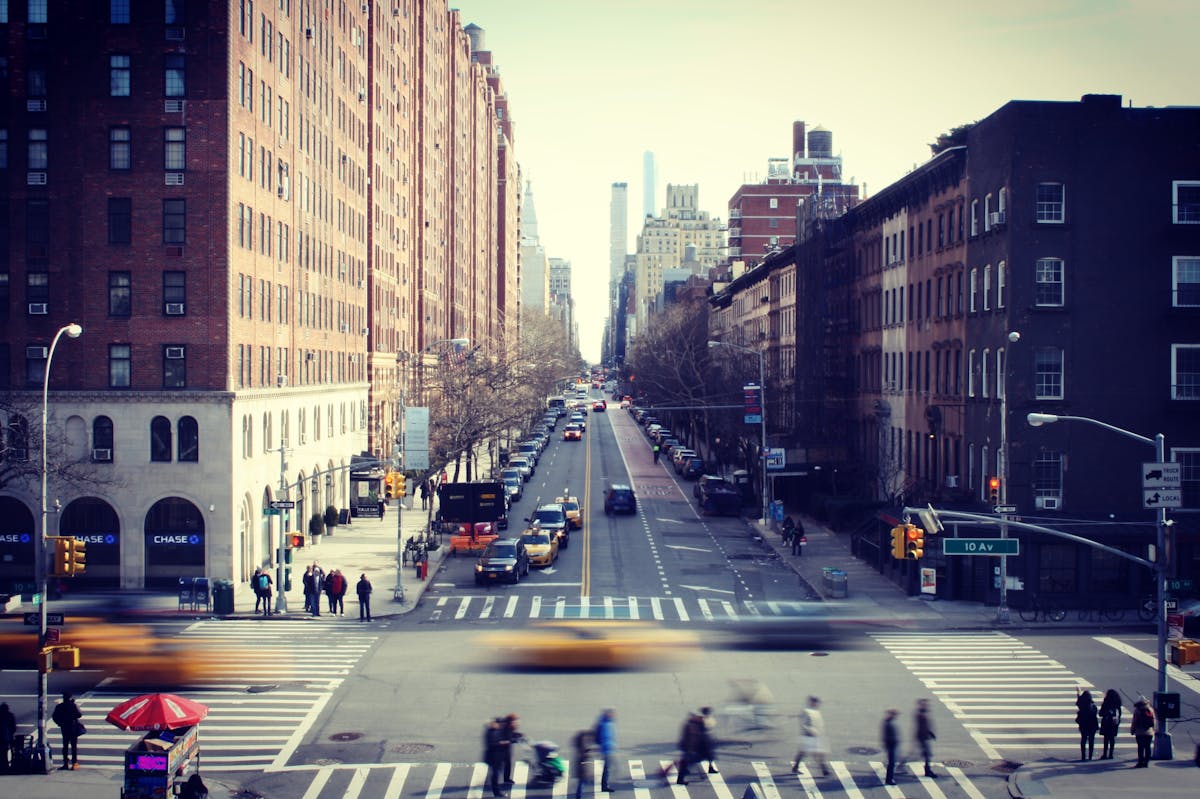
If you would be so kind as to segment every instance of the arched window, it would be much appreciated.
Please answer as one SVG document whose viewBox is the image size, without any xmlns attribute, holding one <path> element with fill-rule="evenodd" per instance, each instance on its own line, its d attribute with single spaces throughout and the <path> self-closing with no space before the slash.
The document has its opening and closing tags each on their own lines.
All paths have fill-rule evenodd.
<svg viewBox="0 0 1200 799">
<path fill-rule="evenodd" d="M 7 446 L 3 454 L 6 459 L 12 461 L 27 461 L 29 456 L 29 426 L 25 417 L 17 414 L 9 417 L 6 430 Z"/>
<path fill-rule="evenodd" d="M 198 424 L 194 417 L 188 416 L 182 416 L 177 424 L 178 440 L 178 462 L 198 462 L 199 451 L 198 432 Z"/>
<path fill-rule="evenodd" d="M 150 458 L 152 462 L 170 462 L 172 454 L 172 427 L 168 418 L 164 416 L 155 416 L 151 423 L 151 439 Z"/>
<path fill-rule="evenodd" d="M 108 416 L 98 416 L 93 420 L 92 439 L 92 460 L 96 462 L 113 462 L 113 448 L 114 430 L 112 421 Z"/>
</svg>

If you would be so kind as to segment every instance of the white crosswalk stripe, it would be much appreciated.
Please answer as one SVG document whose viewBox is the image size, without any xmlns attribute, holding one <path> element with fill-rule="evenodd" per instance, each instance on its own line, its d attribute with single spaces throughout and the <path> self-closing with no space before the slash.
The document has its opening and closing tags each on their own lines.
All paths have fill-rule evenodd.
<svg viewBox="0 0 1200 799">
<path fill-rule="evenodd" d="M 425 612 L 425 622 L 468 621 L 502 618 L 644 620 L 689 622 L 694 618 L 708 623 L 734 621 L 748 617 L 795 616 L 797 603 L 776 601 L 755 603 L 706 598 L 614 596 L 580 597 L 530 595 L 513 593 L 507 596 L 479 595 L 442 596 L 432 601 L 432 608 Z"/>
<path fill-rule="evenodd" d="M 876 633 L 872 636 L 914 674 L 963 724 L 989 757 L 1002 760 L 1003 752 L 1016 749 L 1077 750 L 1080 741 L 1074 721 L 1074 701 L 1078 691 L 1093 687 L 1055 660 L 1009 634 L 1001 632 Z"/>
<path fill-rule="evenodd" d="M 211 674 L 172 691 L 210 707 L 208 717 L 201 723 L 199 733 L 205 767 L 223 771 L 261 770 L 284 763 L 356 663 L 375 645 L 378 636 L 355 624 L 322 625 L 315 635 L 312 623 L 292 620 L 251 619 L 198 621 L 178 636 L 182 646 L 188 647 L 189 657 L 217 664 Z M 78 698 L 89 733 L 79 740 L 80 761 L 90 767 L 124 768 L 124 751 L 138 740 L 140 733 L 120 731 L 103 720 L 108 711 L 121 702 L 142 693 L 116 682 L 104 684 Z"/>
</svg>

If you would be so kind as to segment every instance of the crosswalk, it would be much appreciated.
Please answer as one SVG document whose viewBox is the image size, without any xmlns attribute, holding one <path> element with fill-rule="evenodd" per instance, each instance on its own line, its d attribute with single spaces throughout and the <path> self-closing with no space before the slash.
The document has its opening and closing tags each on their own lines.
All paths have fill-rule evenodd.
<svg viewBox="0 0 1200 799">
<path fill-rule="evenodd" d="M 1068 670 L 1062 664 L 1011 635 L 1001 632 L 941 632 L 933 633 L 877 633 L 872 636 L 914 674 L 963 724 L 989 758 L 999 759 L 1022 750 L 1078 750 L 1079 734 L 1074 722 L 1076 692 L 1089 688 L 1100 699 L 1091 683 Z"/>
<path fill-rule="evenodd" d="M 293 621 L 255 620 L 198 621 L 178 636 L 189 655 L 210 665 L 201 677 L 174 692 L 208 706 L 210 712 L 199 728 L 201 758 L 205 768 L 225 771 L 262 770 L 285 762 L 359 659 L 374 645 L 378 636 L 356 626 L 322 625 L 318 635 L 307 625 Z M 89 733 L 79 739 L 80 760 L 88 766 L 124 768 L 124 750 L 137 741 L 139 733 L 120 731 L 103 720 L 108 711 L 121 702 L 143 692 L 113 681 L 78 698 Z"/>
<path fill-rule="evenodd" d="M 891 799 L 982 799 L 1004 795 L 1003 781 L 991 774 L 968 775 L 960 768 L 935 763 L 935 770 L 946 776 L 935 780 L 923 776 L 923 764 L 913 763 L 897 769 L 897 786 L 884 785 L 884 763 L 877 761 L 830 761 L 830 776 L 815 774 L 804 764 L 795 775 L 789 772 L 786 764 L 750 760 L 739 774 L 725 766 L 721 773 L 692 775 L 684 786 L 662 779 L 660 773 L 671 761 L 654 759 L 632 759 L 617 765 L 614 796 L 633 794 L 634 799 L 740 799 L 753 784 L 762 799 L 781 799 L 799 792 L 807 799 L 820 799 L 825 796 L 884 797 Z M 487 765 L 442 762 L 357 765 L 306 766 L 312 777 L 303 793 L 292 792 L 301 799 L 398 799 L 402 797 L 483 799 L 491 796 Z M 532 797 L 562 799 L 574 795 L 576 780 L 563 778 L 551 786 L 535 785 L 530 782 L 531 766 L 526 762 L 515 763 L 509 799 Z M 585 785 L 583 794 L 591 799 L 606 798 L 598 783 Z M 602 761 L 594 762 L 595 774 L 601 771 Z"/>
<path fill-rule="evenodd" d="M 698 597 L 653 597 L 619 596 L 585 597 L 549 596 L 506 593 L 487 595 L 442 596 L 431 602 L 429 597 L 424 602 L 429 609 L 424 618 L 426 622 L 502 619 L 604 619 L 670 621 L 727 621 L 766 616 L 791 616 L 796 614 L 799 603 L 791 601 L 747 601 Z"/>
</svg>

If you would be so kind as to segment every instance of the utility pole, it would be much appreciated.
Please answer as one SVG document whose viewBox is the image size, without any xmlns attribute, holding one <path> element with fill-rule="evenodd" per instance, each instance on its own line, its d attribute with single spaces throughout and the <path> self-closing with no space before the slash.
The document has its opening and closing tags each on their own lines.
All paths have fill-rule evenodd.
<svg viewBox="0 0 1200 799">
<path fill-rule="evenodd" d="M 276 613 L 288 613 L 286 594 L 286 578 L 287 568 L 285 562 L 287 547 L 287 531 L 289 515 L 289 508 L 281 508 L 277 557 L 276 580 Z M 286 502 L 289 498 L 289 487 L 287 477 L 288 464 L 286 458 L 288 450 L 286 440 L 281 439 L 280 445 L 277 450 L 280 455 L 280 491 L 282 499 Z"/>
<path fill-rule="evenodd" d="M 403 536 L 402 517 L 404 496 L 398 497 L 397 512 L 397 541 L 395 586 L 393 592 L 393 601 L 404 603 L 404 593 L 402 581 L 403 565 Z M 404 391 L 401 387 L 399 395 L 400 416 L 397 437 L 394 447 L 394 452 L 397 459 L 398 469 L 403 470 L 405 466 L 404 449 L 404 424 L 405 402 Z M 407 489 L 407 479 L 405 485 Z"/>
</svg>

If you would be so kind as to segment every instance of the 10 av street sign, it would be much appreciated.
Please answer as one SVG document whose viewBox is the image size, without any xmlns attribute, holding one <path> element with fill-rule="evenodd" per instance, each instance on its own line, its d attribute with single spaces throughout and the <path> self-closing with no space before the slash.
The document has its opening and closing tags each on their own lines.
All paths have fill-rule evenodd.
<svg viewBox="0 0 1200 799">
<path fill-rule="evenodd" d="M 947 538 L 942 540 L 944 555 L 1019 555 L 1019 539 L 1011 538 L 995 538 L 977 539 L 965 538 Z"/>
</svg>

